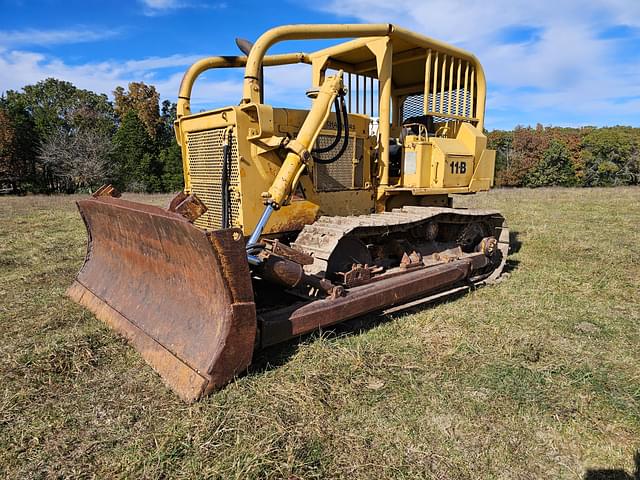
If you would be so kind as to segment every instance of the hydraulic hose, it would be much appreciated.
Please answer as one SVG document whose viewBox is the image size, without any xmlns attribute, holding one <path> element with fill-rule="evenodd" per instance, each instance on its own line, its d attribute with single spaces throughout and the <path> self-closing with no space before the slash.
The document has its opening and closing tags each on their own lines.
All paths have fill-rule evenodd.
<svg viewBox="0 0 640 480">
<path fill-rule="evenodd" d="M 341 147 L 337 153 L 332 157 L 328 159 L 320 159 L 313 155 L 314 153 L 318 153 L 318 150 L 314 150 L 312 153 L 312 157 L 315 162 L 321 164 L 330 164 L 338 160 L 345 152 L 348 147 L 349 139 L 349 129 L 348 114 L 345 102 L 344 101 L 344 96 L 340 94 L 340 100 L 342 115 L 342 125 L 338 122 L 337 127 L 339 128 L 343 126 L 344 128 L 344 139 Z M 333 141 L 332 146 L 336 146 L 333 144 L 338 142 Z M 336 140 L 339 138 L 338 133 L 336 136 Z M 336 116 L 339 118 L 339 115 Z"/>
<path fill-rule="evenodd" d="M 231 154 L 232 130 L 228 128 L 223 143 L 223 157 L 221 177 L 222 217 L 222 228 L 229 228 L 230 226 L 231 215 L 230 194 L 230 181 L 229 179 L 231 167 Z"/>
<path fill-rule="evenodd" d="M 312 150 L 312 154 L 317 154 L 328 153 L 336 147 L 340 141 L 342 136 L 342 120 L 340 108 L 340 101 L 337 97 L 334 102 L 335 109 L 336 115 L 336 124 L 337 124 L 335 137 L 331 144 L 325 147 L 317 148 Z"/>
</svg>

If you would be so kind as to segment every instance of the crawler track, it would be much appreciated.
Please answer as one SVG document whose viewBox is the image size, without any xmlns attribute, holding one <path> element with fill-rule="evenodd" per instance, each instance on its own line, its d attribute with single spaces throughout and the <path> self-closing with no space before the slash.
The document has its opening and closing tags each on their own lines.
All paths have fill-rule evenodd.
<svg viewBox="0 0 640 480">
<path fill-rule="evenodd" d="M 493 271 L 473 279 L 474 283 L 491 281 L 499 277 L 504 267 L 509 248 L 509 232 L 503 216 L 496 210 L 477 210 L 431 207 L 406 206 L 389 212 L 357 216 L 323 216 L 313 224 L 305 226 L 292 246 L 313 255 L 314 263 L 304 268 L 310 274 L 325 276 L 330 272 L 332 256 L 339 247 L 339 243 L 346 238 L 357 238 L 366 244 L 387 242 L 393 239 L 397 242 L 408 243 L 424 253 L 428 254 L 444 250 L 460 244 L 466 228 L 473 225 L 478 231 L 478 236 L 494 236 L 498 241 L 498 248 L 502 255 L 501 261 Z M 433 225 L 437 225 L 437 235 L 433 234 Z"/>
</svg>

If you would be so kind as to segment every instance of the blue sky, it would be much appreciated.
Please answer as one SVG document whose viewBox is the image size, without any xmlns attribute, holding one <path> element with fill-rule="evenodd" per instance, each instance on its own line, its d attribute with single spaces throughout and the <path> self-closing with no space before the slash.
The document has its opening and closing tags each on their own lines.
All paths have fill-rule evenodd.
<svg viewBox="0 0 640 480">
<path fill-rule="evenodd" d="M 567 126 L 594 125 L 640 125 L 640 0 L 539 0 L 535 1 L 501 0 L 416 0 L 408 3 L 385 0 L 332 0 L 320 2 L 286 0 L 273 2 L 180 0 L 80 1 L 56 1 L 0 0 L 0 92 L 19 88 L 51 76 L 72 82 L 79 87 L 110 94 L 116 86 L 139 80 L 156 85 L 162 97 L 175 101 L 180 79 L 186 67 L 201 56 L 238 53 L 233 40 L 237 36 L 254 40 L 269 27 L 290 23 L 392 22 L 472 51 L 485 66 L 488 82 L 486 126 L 490 129 L 540 124 Z M 220 71 L 206 75 L 195 85 L 193 102 L 195 109 L 239 102 L 241 71 Z M 305 66 L 277 68 L 266 76 L 267 102 L 303 106 L 308 103 L 303 94 L 310 80 Z M 289 42 L 275 46 L 273 52 L 311 50 L 323 46 L 323 42 Z"/>
</svg>

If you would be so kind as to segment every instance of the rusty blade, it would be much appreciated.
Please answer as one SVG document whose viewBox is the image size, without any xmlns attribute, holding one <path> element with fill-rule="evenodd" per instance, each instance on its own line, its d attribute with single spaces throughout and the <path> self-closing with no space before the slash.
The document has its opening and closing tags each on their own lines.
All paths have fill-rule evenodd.
<svg viewBox="0 0 640 480">
<path fill-rule="evenodd" d="M 468 278 L 473 271 L 474 259 L 466 258 L 448 263 L 405 273 L 361 286 L 349 289 L 346 295 L 335 299 L 329 298 L 261 314 L 259 320 L 261 328 L 261 347 L 266 347 L 314 330 L 318 328 L 332 325 L 367 313 L 401 304 L 421 296 L 451 288 Z"/>
<path fill-rule="evenodd" d="M 253 353 L 256 331 L 256 316 L 251 282 L 241 232 L 236 229 L 205 232 L 196 228 L 179 214 L 159 208 L 110 197 L 100 197 L 78 201 L 78 207 L 88 231 L 88 248 L 85 263 L 67 293 L 75 301 L 89 308 L 98 317 L 127 338 L 174 391 L 187 401 L 192 401 L 227 383 L 249 365 Z"/>
</svg>

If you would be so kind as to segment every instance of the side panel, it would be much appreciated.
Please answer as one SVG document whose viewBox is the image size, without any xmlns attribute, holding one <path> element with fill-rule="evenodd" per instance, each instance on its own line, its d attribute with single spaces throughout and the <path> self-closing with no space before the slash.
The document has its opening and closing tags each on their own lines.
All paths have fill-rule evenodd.
<svg viewBox="0 0 640 480">
<path fill-rule="evenodd" d="M 304 110 L 278 109 L 270 110 L 271 118 L 260 120 L 269 127 L 276 136 L 264 143 L 255 140 L 260 124 L 247 108 L 231 107 L 184 117 L 178 121 L 182 140 L 182 151 L 188 173 L 185 184 L 188 192 L 197 194 L 209 210 L 194 223 L 202 229 L 216 230 L 222 227 L 222 200 L 223 144 L 227 139 L 231 147 L 231 163 L 229 171 L 229 183 L 232 226 L 240 228 L 246 236 L 252 232 L 263 210 L 261 194 L 269 189 L 282 163 L 277 146 L 284 136 L 294 138 L 308 112 Z M 266 234 L 295 231 L 312 222 L 321 214 L 332 214 L 346 208 L 352 214 L 370 213 L 373 207 L 370 154 L 369 117 L 362 115 L 350 115 L 350 136 L 347 148 L 335 162 L 328 164 L 315 163 L 310 172 L 304 171 L 290 205 L 284 206 L 273 215 L 265 229 Z M 331 144 L 336 134 L 336 116 L 332 113 L 318 138 L 317 146 L 322 147 Z M 331 158 L 339 152 L 341 143 L 319 158 Z M 275 142 L 269 147 L 268 141 Z"/>
</svg>

